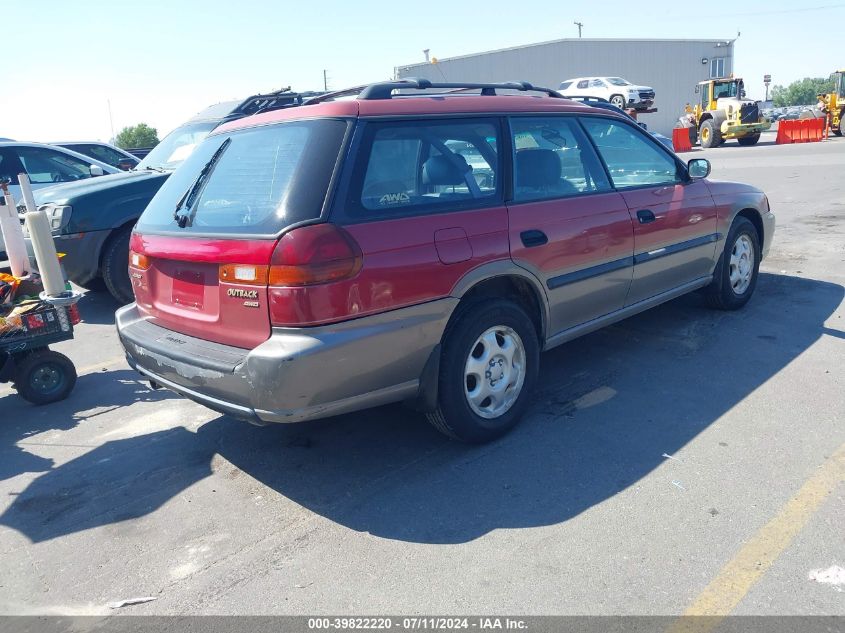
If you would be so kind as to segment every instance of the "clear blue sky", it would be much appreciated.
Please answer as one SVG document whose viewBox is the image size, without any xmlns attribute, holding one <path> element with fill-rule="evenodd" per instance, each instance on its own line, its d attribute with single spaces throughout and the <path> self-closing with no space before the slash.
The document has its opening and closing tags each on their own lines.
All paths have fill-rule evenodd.
<svg viewBox="0 0 845 633">
<path fill-rule="evenodd" d="M 841 34 L 845 19 L 845 3 L 828 0 L 745 2 L 710 0 L 707 11 L 693 10 L 694 4 L 672 1 L 635 2 L 615 0 L 587 3 L 528 0 L 427 1 L 410 3 L 383 0 L 306 2 L 158 0 L 132 1 L 0 0 L 5 58 L 0 95 L 0 135 L 22 140 L 108 139 L 111 135 L 107 99 L 111 104 L 115 130 L 143 121 L 159 129 L 160 137 L 207 105 L 289 85 L 299 90 L 322 89 L 322 69 L 327 69 L 330 89 L 391 78 L 394 66 L 423 61 L 422 48 L 440 58 L 578 35 L 573 20 L 584 22 L 584 37 L 683 38 L 733 38 L 741 32 L 736 44 L 736 72 L 743 75 L 751 97 L 763 98 L 762 74 L 771 73 L 774 83 L 786 83 L 805 76 L 824 76 L 845 65 Z"/>
</svg>

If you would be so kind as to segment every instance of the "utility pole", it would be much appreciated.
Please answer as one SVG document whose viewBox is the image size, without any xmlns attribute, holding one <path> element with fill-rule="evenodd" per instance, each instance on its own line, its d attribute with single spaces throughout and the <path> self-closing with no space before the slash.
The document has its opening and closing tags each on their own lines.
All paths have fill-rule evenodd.
<svg viewBox="0 0 845 633">
<path fill-rule="evenodd" d="M 582 36 L 582 31 L 583 23 L 576 21 L 572 22 L 578 27 L 578 37 L 581 38 Z"/>
<path fill-rule="evenodd" d="M 323 70 L 324 90 L 326 92 L 328 92 L 327 83 L 327 70 L 325 69 Z"/>
<path fill-rule="evenodd" d="M 110 103 L 110 99 L 107 99 L 107 102 L 109 115 L 111 134 L 111 143 L 115 143 L 116 138 L 115 138 L 113 122 L 112 112 Z"/>
</svg>

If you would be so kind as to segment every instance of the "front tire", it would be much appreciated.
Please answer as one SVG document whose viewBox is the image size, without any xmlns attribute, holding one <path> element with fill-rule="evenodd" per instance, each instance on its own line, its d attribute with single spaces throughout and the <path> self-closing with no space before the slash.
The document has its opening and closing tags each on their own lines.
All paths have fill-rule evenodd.
<svg viewBox="0 0 845 633">
<path fill-rule="evenodd" d="M 436 409 L 427 415 L 429 422 L 445 435 L 470 443 L 481 443 L 490 441 L 503 435 L 516 425 L 527 409 L 538 374 L 540 348 L 538 334 L 532 321 L 522 308 L 509 300 L 492 299 L 482 301 L 464 309 L 447 331 L 443 340 L 438 387 L 438 400 Z"/>
<path fill-rule="evenodd" d="M 625 99 L 622 95 L 615 94 L 617 95 L 612 95 L 609 101 L 611 104 L 621 109 L 624 109 L 626 104 Z"/>
<path fill-rule="evenodd" d="M 102 278 L 110 294 L 122 305 L 128 304 L 134 300 L 134 295 L 128 272 L 129 244 L 132 227 L 124 227 L 114 234 L 105 245 L 102 261 Z"/>
<path fill-rule="evenodd" d="M 721 310 L 736 310 L 743 307 L 750 299 L 756 287 L 761 257 L 760 237 L 754 224 L 745 217 L 740 216 L 736 218 L 728 234 L 723 252 L 715 269 L 713 282 L 705 289 L 705 296 L 710 306 Z"/>
<path fill-rule="evenodd" d="M 712 119 L 708 119 L 700 124 L 699 135 L 700 143 L 702 148 L 707 149 L 719 146 L 722 142 L 722 137 L 720 129 Z"/>
<path fill-rule="evenodd" d="M 758 132 L 757 134 L 753 134 L 738 138 L 738 143 L 743 146 L 751 146 L 756 144 L 759 140 L 761 135 Z"/>
</svg>

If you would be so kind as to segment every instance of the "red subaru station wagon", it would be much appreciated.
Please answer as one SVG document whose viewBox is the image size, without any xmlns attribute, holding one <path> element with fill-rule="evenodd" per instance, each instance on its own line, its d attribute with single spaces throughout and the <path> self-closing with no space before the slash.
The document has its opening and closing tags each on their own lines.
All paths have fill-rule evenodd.
<svg viewBox="0 0 845 633">
<path fill-rule="evenodd" d="M 713 306 L 731 310 L 744 306 L 754 291 L 760 262 L 771 244 L 775 223 L 765 194 L 749 185 L 706 181 L 711 165 L 701 158 L 685 163 L 627 118 L 564 99 L 557 92 L 526 84 L 437 84 L 420 79 L 374 84 L 354 93 L 325 94 L 300 107 L 256 115 L 221 126 L 205 139 L 153 198 L 132 234 L 129 269 L 137 301 L 117 311 L 117 327 L 130 364 L 151 381 L 221 412 L 257 423 L 304 421 L 398 401 L 410 402 L 445 434 L 471 442 L 489 441 L 510 429 L 528 409 L 542 351 L 696 289 L 703 291 Z"/>
</svg>

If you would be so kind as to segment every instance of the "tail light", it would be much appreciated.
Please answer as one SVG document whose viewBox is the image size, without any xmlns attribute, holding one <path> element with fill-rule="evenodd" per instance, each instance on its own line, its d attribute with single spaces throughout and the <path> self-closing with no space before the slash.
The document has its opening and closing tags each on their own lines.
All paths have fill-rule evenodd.
<svg viewBox="0 0 845 633">
<path fill-rule="evenodd" d="M 363 262 L 363 258 L 360 247 L 346 231 L 332 224 L 317 224 L 292 230 L 280 239 L 272 255 L 268 281 L 270 286 L 304 286 L 336 281 L 353 277 L 359 272 Z"/>
<path fill-rule="evenodd" d="M 146 270 L 149 268 L 150 264 L 149 258 L 146 255 L 130 250 L 129 257 L 129 266 L 141 270 Z"/>
<path fill-rule="evenodd" d="M 68 316 L 71 324 L 75 326 L 81 322 L 81 317 L 78 306 L 75 304 L 71 304 L 67 309 Z"/>
</svg>

